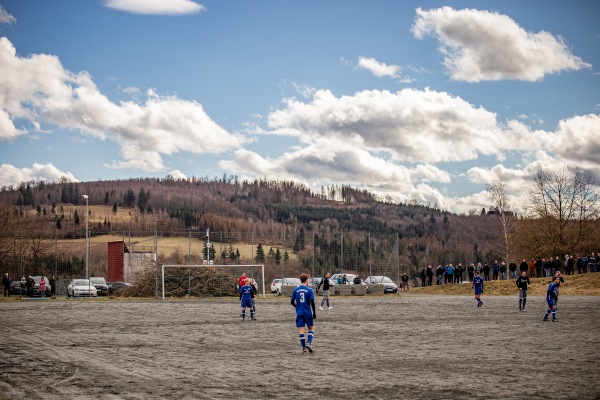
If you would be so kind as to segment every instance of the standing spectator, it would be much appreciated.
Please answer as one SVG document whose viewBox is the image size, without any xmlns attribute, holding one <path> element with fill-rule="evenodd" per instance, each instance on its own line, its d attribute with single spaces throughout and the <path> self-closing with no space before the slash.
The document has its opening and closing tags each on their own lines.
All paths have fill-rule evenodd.
<svg viewBox="0 0 600 400">
<path fill-rule="evenodd" d="M 538 278 L 542 277 L 543 262 L 541 258 L 539 256 L 536 261 L 536 277 Z"/>
<path fill-rule="evenodd" d="M 450 278 L 450 264 L 448 264 L 444 266 L 444 284 L 447 284 Z"/>
<path fill-rule="evenodd" d="M 35 282 L 31 276 L 32 275 L 29 275 L 26 281 L 27 298 L 28 297 L 32 297 L 33 289 L 34 284 L 35 286 Z"/>
<path fill-rule="evenodd" d="M 589 268 L 590 272 L 597 272 L 598 268 L 597 267 L 597 263 L 598 261 L 595 253 L 593 252 L 592 251 L 591 256 L 587 257 Z"/>
<path fill-rule="evenodd" d="M 484 277 L 485 281 L 489 281 L 490 279 L 490 268 L 489 264 L 486 263 L 483 268 Z"/>
<path fill-rule="evenodd" d="M 481 277 L 479 272 L 476 272 L 475 276 L 473 280 L 472 287 L 474 290 L 475 298 L 478 302 L 477 307 L 481 307 L 483 304 L 481 300 L 480 299 L 481 294 L 483 293 L 484 283 L 484 279 Z"/>
<path fill-rule="evenodd" d="M 536 277 L 536 261 L 533 259 L 535 258 L 531 258 L 529 262 L 529 276 L 532 278 Z"/>
<path fill-rule="evenodd" d="M 507 275 L 507 270 L 506 263 L 503 261 L 502 261 L 499 267 L 499 269 L 500 275 L 502 280 L 506 280 Z"/>
<path fill-rule="evenodd" d="M 423 287 L 426 286 L 427 273 L 426 272 L 425 268 L 423 268 L 420 273 L 421 282 L 421 286 Z M 407 288 L 408 286 L 408 281 L 407 283 Z"/>
<path fill-rule="evenodd" d="M 450 284 L 451 283 L 452 284 L 454 280 L 455 268 L 452 264 L 449 264 L 448 275 L 448 279 Z"/>
<path fill-rule="evenodd" d="M 574 274 L 574 265 L 575 261 L 573 255 L 569 255 L 569 258 L 567 259 L 566 266 L 566 273 L 567 275 L 571 275 Z"/>
<path fill-rule="evenodd" d="M 545 277 L 549 277 L 550 276 L 552 272 L 553 264 L 552 258 L 551 256 L 549 260 L 544 259 L 544 263 L 543 265 Z"/>
<path fill-rule="evenodd" d="M 473 263 L 472 263 L 468 266 L 467 270 L 468 274 L 469 282 L 472 282 L 475 275 L 475 267 Z"/>
<path fill-rule="evenodd" d="M 588 261 L 587 257 L 585 256 L 586 255 L 582 256 L 582 269 L 583 273 L 587 273 L 587 269 Z"/>
<path fill-rule="evenodd" d="M 23 276 L 20 282 L 20 296 L 23 296 L 24 293 L 26 293 L 26 289 L 27 281 L 25 277 Z"/>
<path fill-rule="evenodd" d="M 353 284 L 356 285 L 360 285 L 361 283 L 361 279 L 358 273 L 353 280 Z"/>
<path fill-rule="evenodd" d="M 40 277 L 39 286 L 39 292 L 41 297 L 45 297 L 46 293 L 46 285 L 47 283 L 44 276 L 43 275 Z"/>
<path fill-rule="evenodd" d="M 546 300 L 548 304 L 548 309 L 542 321 L 547 321 L 551 312 L 552 314 L 552 322 L 559 322 L 556 318 L 556 312 L 558 296 L 558 291 L 557 291 L 560 280 L 559 276 L 555 276 L 552 283 L 550 283 L 548 287 L 546 296 Z"/>
<path fill-rule="evenodd" d="M 427 282 L 428 286 L 432 286 L 433 270 L 431 265 L 428 265 L 426 273 L 427 278 Z"/>
<path fill-rule="evenodd" d="M 51 298 L 56 298 L 56 280 L 55 275 L 52 275 L 50 278 L 49 282 L 51 290 Z"/>
<path fill-rule="evenodd" d="M 517 272 L 516 274 L 517 267 L 516 263 L 513 261 L 511 261 L 509 265 L 509 267 L 510 275 L 511 279 L 517 279 Z"/>
<path fill-rule="evenodd" d="M 519 271 L 522 273 L 524 270 L 527 274 L 529 267 L 528 262 L 527 264 L 525 257 L 520 264 L 519 267 Z"/>
<path fill-rule="evenodd" d="M 328 308 L 328 309 L 332 309 L 329 302 L 330 279 L 330 274 L 328 271 L 323 277 L 319 283 L 317 287 L 316 292 L 318 293 L 320 287 L 323 285 L 322 300 L 321 304 L 319 308 L 320 310 L 324 310 L 323 307 L 326 303 Z"/>
<path fill-rule="evenodd" d="M 409 287 L 408 280 L 409 282 L 409 277 L 405 271 L 403 271 L 401 278 L 402 285 L 401 290 L 407 290 L 409 289 L 408 285 Z M 423 284 L 422 285 L 423 287 Z"/>
<path fill-rule="evenodd" d="M 437 284 L 437 285 L 441 285 L 444 272 L 444 268 L 440 265 L 439 264 L 436 270 Z"/>
<path fill-rule="evenodd" d="M 560 271 L 562 270 L 562 265 L 561 258 L 558 256 L 556 256 L 553 263 L 553 272 Z"/>
<path fill-rule="evenodd" d="M 314 294 L 311 288 L 307 286 L 308 278 L 309 278 L 308 274 L 301 274 L 300 277 L 301 285 L 295 288 L 291 296 L 291 304 L 296 308 L 296 326 L 298 329 L 300 343 L 303 349 L 303 353 L 309 352 L 313 353 L 312 344 L 314 336 L 314 319 L 316 319 L 316 314 L 314 298 Z M 308 334 L 305 338 L 305 325 L 308 329 Z"/>
<path fill-rule="evenodd" d="M 579 257 L 578 255 L 576 263 L 578 274 L 582 274 L 583 272 L 583 268 L 582 257 Z"/>
<path fill-rule="evenodd" d="M 8 272 L 6 272 L 3 277 L 2 280 L 2 284 L 4 288 L 4 297 L 10 297 L 10 289 L 12 282 L 12 280 Z"/>
<path fill-rule="evenodd" d="M 458 262 L 460 263 L 455 267 L 454 276 L 454 282 L 458 284 L 458 283 L 462 283 L 462 277 L 464 270 L 462 263 Z"/>
<path fill-rule="evenodd" d="M 493 278 L 493 280 L 497 280 L 499 276 L 499 271 L 500 267 L 497 260 L 494 260 L 494 262 L 492 266 Z"/>
<path fill-rule="evenodd" d="M 522 271 L 520 277 L 516 280 L 516 284 L 519 289 L 519 307 L 520 311 L 525 311 L 525 306 L 527 297 L 527 293 L 528 287 L 531 283 L 526 271 Z"/>
</svg>

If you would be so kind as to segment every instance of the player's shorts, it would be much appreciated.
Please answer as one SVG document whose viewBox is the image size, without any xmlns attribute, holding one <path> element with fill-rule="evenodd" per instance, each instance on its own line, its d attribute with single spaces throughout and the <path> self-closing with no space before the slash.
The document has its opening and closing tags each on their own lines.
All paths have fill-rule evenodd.
<svg viewBox="0 0 600 400">
<path fill-rule="evenodd" d="M 301 327 L 307 326 L 309 327 L 314 326 L 312 315 L 308 316 L 309 315 L 297 315 L 296 320 L 296 326 L 299 328 L 303 328 Z"/>
<path fill-rule="evenodd" d="M 527 290 L 520 290 L 519 293 L 519 299 L 523 299 L 527 297 Z"/>
<path fill-rule="evenodd" d="M 475 295 L 481 295 L 483 293 L 483 289 L 481 288 L 475 288 L 475 292 L 474 290 Z"/>
<path fill-rule="evenodd" d="M 548 299 L 547 301 L 549 308 L 551 308 L 555 306 L 556 306 L 556 301 L 553 299 Z"/>
<path fill-rule="evenodd" d="M 252 308 L 253 306 L 253 304 L 252 299 L 242 299 L 241 304 L 241 308 Z"/>
<path fill-rule="evenodd" d="M 329 299 L 329 290 L 324 290 L 323 289 L 322 294 L 323 299 Z"/>
</svg>

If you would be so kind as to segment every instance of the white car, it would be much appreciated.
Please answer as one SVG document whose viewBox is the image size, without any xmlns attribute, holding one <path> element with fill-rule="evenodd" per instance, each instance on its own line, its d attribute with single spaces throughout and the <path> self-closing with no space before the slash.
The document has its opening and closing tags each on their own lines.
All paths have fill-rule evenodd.
<svg viewBox="0 0 600 400">
<path fill-rule="evenodd" d="M 356 274 L 334 274 L 329 278 L 330 280 L 330 284 L 332 285 L 336 285 L 341 284 L 343 275 L 346 275 L 347 281 L 348 279 L 348 284 L 353 284 L 353 282 L 356 276 Z"/>
<path fill-rule="evenodd" d="M 298 286 L 302 283 L 301 282 L 299 278 L 283 278 L 280 283 L 279 282 L 276 288 L 276 290 L 277 295 L 282 295 L 282 288 L 281 290 L 282 285 L 287 286 Z"/>
<path fill-rule="evenodd" d="M 273 281 L 271 283 L 271 293 L 279 293 L 282 280 L 283 279 L 273 279 Z"/>
<path fill-rule="evenodd" d="M 73 296 L 74 297 L 84 296 L 93 297 L 97 296 L 97 290 L 95 286 L 87 279 L 73 279 L 67 288 L 67 293 L 69 297 Z"/>
</svg>

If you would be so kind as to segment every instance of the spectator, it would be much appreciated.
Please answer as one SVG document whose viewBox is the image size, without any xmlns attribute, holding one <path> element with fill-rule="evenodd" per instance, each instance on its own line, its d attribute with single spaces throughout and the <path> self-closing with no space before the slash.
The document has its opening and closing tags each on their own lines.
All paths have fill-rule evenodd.
<svg viewBox="0 0 600 400">
<path fill-rule="evenodd" d="M 587 257 L 588 261 L 589 268 L 590 272 L 597 272 L 597 263 L 598 261 L 595 253 L 593 252 L 592 251 L 591 256 Z"/>
<path fill-rule="evenodd" d="M 544 275 L 545 277 L 549 277 L 551 275 L 553 266 L 553 261 L 551 256 L 549 260 L 544 259 L 544 263 L 543 265 L 544 271 Z"/>
<path fill-rule="evenodd" d="M 536 277 L 536 262 L 533 257 L 532 259 L 531 257 L 529 264 L 529 274 L 530 278 L 532 278 Z"/>
<path fill-rule="evenodd" d="M 29 275 L 26 281 L 27 298 L 28 297 L 32 297 L 33 289 L 34 284 L 35 286 L 35 282 L 31 276 L 32 275 Z"/>
<path fill-rule="evenodd" d="M 346 274 L 344 274 L 341 281 L 341 284 L 348 284 L 350 283 L 348 279 Z"/>
<path fill-rule="evenodd" d="M 358 285 L 362 284 L 361 283 L 361 279 L 358 273 L 353 280 L 353 284 Z"/>
<path fill-rule="evenodd" d="M 402 285 L 401 290 L 409 290 L 409 286 L 408 281 L 409 281 L 409 277 L 405 271 L 404 271 L 401 277 L 401 279 Z"/>
<path fill-rule="evenodd" d="M 509 270 L 511 279 L 517 279 L 517 273 L 516 275 L 517 266 L 515 262 L 513 261 L 511 261 L 509 265 Z"/>
<path fill-rule="evenodd" d="M 587 269 L 588 261 L 587 257 L 584 255 L 582 258 L 582 269 L 583 273 L 587 273 Z"/>
<path fill-rule="evenodd" d="M 519 270 L 521 273 L 522 275 L 522 272 L 528 272 L 529 267 L 528 262 L 527 264 L 525 257 L 520 264 L 519 266 Z"/>
<path fill-rule="evenodd" d="M 493 278 L 493 280 L 497 280 L 498 279 L 500 266 L 497 260 L 494 260 L 494 262 L 492 266 Z"/>
<path fill-rule="evenodd" d="M 427 278 L 427 282 L 428 286 L 432 286 L 432 282 L 433 274 L 432 266 L 430 265 L 428 265 L 426 273 Z"/>
<path fill-rule="evenodd" d="M 44 276 L 43 275 L 40 277 L 39 286 L 39 292 L 41 297 L 45 297 L 46 293 L 46 285 L 47 283 Z"/>
<path fill-rule="evenodd" d="M 25 277 L 23 276 L 20 282 L 20 296 L 23 296 L 24 293 L 26 293 L 26 287 L 27 281 Z"/>
<path fill-rule="evenodd" d="M 454 283 L 462 283 L 463 278 L 462 277 L 464 270 L 462 263 L 458 262 L 460 263 L 455 267 L 454 276 Z"/>
<path fill-rule="evenodd" d="M 442 280 L 444 273 L 444 268 L 440 265 L 439 264 L 436 270 L 437 284 L 437 285 L 441 285 L 442 284 Z"/>
<path fill-rule="evenodd" d="M 582 274 L 583 272 L 583 266 L 582 257 L 577 257 L 576 265 L 577 267 L 578 274 Z"/>
<path fill-rule="evenodd" d="M 484 278 L 485 281 L 489 281 L 490 279 L 490 268 L 489 264 L 486 263 L 483 268 Z"/>
<path fill-rule="evenodd" d="M 56 280 L 55 275 L 52 275 L 50 278 L 49 282 L 51 289 L 51 298 L 55 298 L 56 296 Z"/>
<path fill-rule="evenodd" d="M 536 277 L 538 278 L 542 277 L 542 273 L 543 263 L 542 259 L 539 256 L 536 261 Z"/>
<path fill-rule="evenodd" d="M 574 274 L 574 265 L 575 261 L 573 255 L 570 255 L 566 263 L 566 273 L 567 275 L 571 275 Z"/>
<path fill-rule="evenodd" d="M 467 270 L 469 279 L 469 282 L 472 282 L 475 274 L 475 267 L 473 263 L 472 263 L 468 266 Z M 479 263 L 478 265 L 480 265 Z"/>
<path fill-rule="evenodd" d="M 506 263 L 503 261 L 502 261 L 499 267 L 499 272 L 502 280 L 506 280 L 507 274 L 506 276 L 507 272 Z"/>
<path fill-rule="evenodd" d="M 10 277 L 8 272 L 6 272 L 3 277 L 2 280 L 2 284 L 4 288 L 4 297 L 10 297 L 10 287 L 12 283 L 12 279 Z"/>
</svg>

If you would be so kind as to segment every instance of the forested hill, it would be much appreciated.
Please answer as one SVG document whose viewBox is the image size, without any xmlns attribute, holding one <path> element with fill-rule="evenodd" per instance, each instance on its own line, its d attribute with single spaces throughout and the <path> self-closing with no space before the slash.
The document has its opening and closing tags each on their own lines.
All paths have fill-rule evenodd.
<svg viewBox="0 0 600 400">
<path fill-rule="evenodd" d="M 414 265 L 454 260 L 495 257 L 494 244 L 500 233 L 495 216 L 486 214 L 458 215 L 414 202 L 410 204 L 395 204 L 389 199 L 380 198 L 364 190 L 343 186 L 324 187 L 318 194 L 299 183 L 267 180 L 256 180 L 252 182 L 238 182 L 235 178 L 225 178 L 212 180 L 194 179 L 182 180 L 152 178 L 90 182 L 24 183 L 16 187 L 4 187 L 0 192 L 0 202 L 23 213 L 36 213 L 52 224 L 57 218 L 56 209 L 64 205 L 86 205 L 82 195 L 88 195 L 89 206 L 98 205 L 111 206 L 114 210 L 128 208 L 133 216 L 127 226 L 142 229 L 152 220 L 153 228 L 160 231 L 183 230 L 205 230 L 230 232 L 273 231 L 288 231 L 292 236 L 301 231 L 320 234 L 355 233 L 366 233 L 374 235 L 393 235 L 398 237 L 404 250 Z M 97 227 L 116 230 L 123 228 L 109 218 Z M 68 219 L 61 223 L 61 230 L 75 228 Z"/>
</svg>

